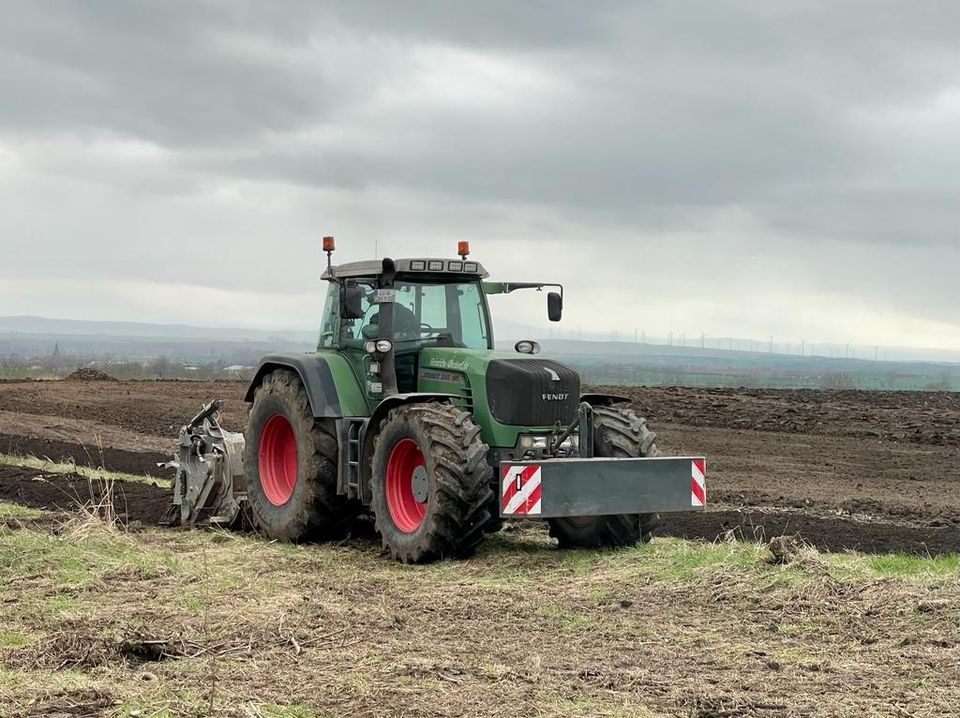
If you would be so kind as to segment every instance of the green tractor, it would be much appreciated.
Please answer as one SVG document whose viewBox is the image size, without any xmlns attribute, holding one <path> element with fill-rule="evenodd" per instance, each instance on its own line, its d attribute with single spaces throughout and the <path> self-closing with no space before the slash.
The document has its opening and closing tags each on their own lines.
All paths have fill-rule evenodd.
<svg viewBox="0 0 960 718">
<path fill-rule="evenodd" d="M 251 407 L 243 436 L 223 430 L 214 419 L 220 403 L 211 404 L 182 429 L 171 520 L 179 524 L 232 523 L 245 511 L 257 530 L 269 538 L 294 541 L 342 537 L 360 512 L 371 511 L 385 550 L 404 563 L 471 555 L 485 536 L 499 529 L 503 519 L 545 519 L 561 547 L 625 546 L 650 539 L 660 512 L 704 509 L 705 499 L 703 457 L 660 457 L 653 432 L 618 396 L 581 393 L 578 373 L 561 363 L 538 357 L 537 342 L 519 341 L 512 352 L 496 351 L 486 296 L 524 289 L 557 288 L 546 295 L 549 320 L 561 320 L 563 287 L 545 282 L 488 282 L 485 268 L 468 258 L 469 246 L 459 244 L 460 259 L 420 258 L 355 262 L 332 267 L 333 238 L 324 238 L 329 265 L 322 277 L 329 285 L 317 350 L 307 354 L 275 354 L 263 358 L 245 396 Z"/>
</svg>

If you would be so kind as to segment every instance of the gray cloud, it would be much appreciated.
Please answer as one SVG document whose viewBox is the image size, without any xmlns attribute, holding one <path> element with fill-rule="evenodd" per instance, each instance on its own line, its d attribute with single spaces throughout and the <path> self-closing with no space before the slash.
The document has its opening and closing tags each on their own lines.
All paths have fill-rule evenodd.
<svg viewBox="0 0 960 718">
<path fill-rule="evenodd" d="M 620 3 L 263 3 L 251 2 L 15 3 L 0 29 L 0 161 L 0 240 L 9 253 L 0 275 L 34 284 L 86 277 L 103 284 L 128 279 L 284 296 L 315 290 L 316 235 L 336 230 L 347 258 L 370 253 L 374 241 L 395 254 L 443 251 L 458 237 L 473 238 L 487 262 L 514 276 L 537 269 L 515 266 L 518 255 L 536 257 L 549 240 L 560 255 L 576 255 L 579 241 L 595 248 L 576 265 L 536 262 L 563 277 L 588 304 L 601 295 L 592 277 L 621 277 L 624 257 L 644 267 L 644 286 L 661 293 L 684 292 L 660 322 L 723 333 L 844 334 L 835 320 L 795 319 L 792 307 L 843 303 L 854 330 L 954 346 L 960 339 L 959 301 L 951 288 L 958 255 L 960 52 L 955 35 L 960 7 L 948 2 L 909 7 L 899 3 Z M 632 285 L 611 317 L 579 318 L 617 326 L 646 295 Z M 107 317 L 117 310 L 107 301 L 64 298 L 63 309 Z M 169 321 L 180 321 L 183 307 L 168 299 Z"/>
</svg>

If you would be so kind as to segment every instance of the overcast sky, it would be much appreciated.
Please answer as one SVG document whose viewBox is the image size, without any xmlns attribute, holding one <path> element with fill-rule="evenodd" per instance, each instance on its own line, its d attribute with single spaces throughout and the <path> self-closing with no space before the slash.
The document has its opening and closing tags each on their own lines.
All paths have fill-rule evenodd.
<svg viewBox="0 0 960 718">
<path fill-rule="evenodd" d="M 0 314 L 308 329 L 319 321 L 322 234 L 337 235 L 339 262 L 381 256 L 451 255 L 462 238 L 497 279 L 562 281 L 568 289 L 563 329 L 765 337 L 960 349 L 960 7 L 957 3 L 835 2 L 398 2 L 77 2 L 5 2 L 0 34 Z M 494 310 L 506 318 L 545 326 L 543 296 L 498 298 Z"/>
</svg>

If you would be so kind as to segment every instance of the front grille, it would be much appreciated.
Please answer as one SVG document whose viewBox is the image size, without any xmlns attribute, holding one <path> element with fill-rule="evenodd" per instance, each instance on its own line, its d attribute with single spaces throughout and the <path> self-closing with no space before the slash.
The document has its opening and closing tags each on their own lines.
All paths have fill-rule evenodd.
<svg viewBox="0 0 960 718">
<path fill-rule="evenodd" d="M 510 359 L 492 361 L 488 366 L 486 377 L 487 398 L 493 417 L 502 424 L 544 427 L 560 424 L 568 425 L 575 419 L 579 402 L 580 382 L 578 374 L 573 370 L 557 362 L 541 359 Z"/>
</svg>

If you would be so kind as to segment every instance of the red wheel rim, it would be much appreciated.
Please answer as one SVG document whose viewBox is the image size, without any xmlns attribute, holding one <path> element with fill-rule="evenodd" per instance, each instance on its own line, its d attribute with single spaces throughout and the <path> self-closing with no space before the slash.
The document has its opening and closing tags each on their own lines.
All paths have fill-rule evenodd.
<svg viewBox="0 0 960 718">
<path fill-rule="evenodd" d="M 297 447 L 296 438 L 289 420 L 284 415 L 277 413 L 269 417 L 264 426 L 261 434 L 258 455 L 258 464 L 261 487 L 268 501 L 275 506 L 282 506 L 289 501 L 296 483 L 298 470 Z"/>
<path fill-rule="evenodd" d="M 414 473 L 418 467 L 425 467 L 425 460 L 419 447 L 412 439 L 403 438 L 392 447 L 387 461 L 385 475 L 385 490 L 387 506 L 394 524 L 397 528 L 406 533 L 412 533 L 422 524 L 426 511 L 427 500 L 418 501 L 414 493 Z"/>
</svg>

